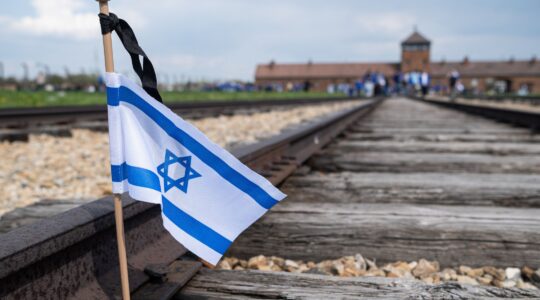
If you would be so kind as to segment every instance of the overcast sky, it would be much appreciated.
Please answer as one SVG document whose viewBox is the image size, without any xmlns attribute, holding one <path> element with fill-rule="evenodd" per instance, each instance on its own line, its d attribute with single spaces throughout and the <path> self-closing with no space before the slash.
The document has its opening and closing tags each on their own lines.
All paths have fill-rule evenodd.
<svg viewBox="0 0 540 300">
<path fill-rule="evenodd" d="M 322 62 L 399 61 L 399 42 L 412 32 L 414 25 L 427 37 L 432 40 L 432 60 L 461 60 L 466 54 L 473 60 L 498 59 L 529 59 L 534 55 L 540 56 L 540 0 L 426 0 L 422 1 L 408 0 L 367 1 L 351 0 L 274 0 L 270 1 L 252 0 L 111 0 L 110 9 L 133 27 L 142 47 L 154 63 L 160 80 L 165 80 L 165 73 L 172 79 L 253 79 L 255 64 L 268 62 L 273 59 L 277 62 Z M 6 75 L 22 76 L 21 62 L 28 63 L 32 77 L 40 69 L 39 64 L 48 64 L 53 72 L 63 73 L 66 65 L 71 72 L 103 70 L 102 48 L 97 16 L 98 6 L 95 0 L 18 0 L 5 2 L 0 13 L 0 62 L 4 63 Z M 117 71 L 131 72 L 129 57 L 115 38 L 115 62 Z"/>
</svg>

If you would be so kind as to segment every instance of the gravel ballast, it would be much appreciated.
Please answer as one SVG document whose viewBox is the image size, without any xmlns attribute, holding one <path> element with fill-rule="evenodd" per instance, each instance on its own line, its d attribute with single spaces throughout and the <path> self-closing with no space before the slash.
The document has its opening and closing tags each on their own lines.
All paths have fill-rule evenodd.
<svg viewBox="0 0 540 300">
<path fill-rule="evenodd" d="M 0 167 L 0 215 L 15 208 L 29 205 L 44 199 L 90 201 L 111 193 L 110 170 L 107 133 L 73 128 L 71 137 L 60 137 L 43 134 L 31 134 L 27 142 L 11 142 L 5 141 L 0 143 L 0 156 L 2 160 Z M 250 144 L 277 134 L 286 128 L 333 112 L 360 104 L 359 100 L 329 104 L 310 105 L 287 109 L 277 109 L 273 111 L 244 115 L 223 116 L 190 121 L 218 145 L 229 148 L 243 144 Z"/>
<path fill-rule="evenodd" d="M 348 277 L 373 276 L 380 277 L 414 279 L 430 284 L 437 284 L 445 282 L 455 282 L 472 285 L 482 285 L 509 288 L 515 288 L 537 289 L 540 284 L 540 269 L 535 270 L 526 266 L 519 268 L 514 267 L 498 268 L 491 266 L 478 267 L 474 268 L 462 265 L 454 268 L 441 268 L 438 262 L 424 259 L 409 262 L 401 261 L 379 265 L 373 260 L 365 258 L 360 254 L 352 256 L 347 256 L 332 260 L 325 260 L 317 263 L 312 261 L 297 261 L 274 256 L 266 256 L 260 255 L 244 260 L 233 257 L 224 257 L 216 268 L 226 270 L 245 270 L 249 269 L 267 271 L 317 274 L 333 276 Z"/>
</svg>

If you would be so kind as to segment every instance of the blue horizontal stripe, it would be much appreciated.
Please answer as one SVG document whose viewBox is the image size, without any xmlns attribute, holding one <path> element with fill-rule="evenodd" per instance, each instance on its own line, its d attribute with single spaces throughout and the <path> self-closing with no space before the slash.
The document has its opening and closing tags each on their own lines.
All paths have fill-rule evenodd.
<svg viewBox="0 0 540 300">
<path fill-rule="evenodd" d="M 186 213 L 180 209 L 163 196 L 162 197 L 162 202 L 163 214 L 175 224 L 180 229 L 207 246 L 217 252 L 223 255 L 231 244 L 232 242 L 215 231 Z"/>
<path fill-rule="evenodd" d="M 107 93 L 107 104 L 113 106 L 118 106 L 119 104 L 119 93 L 118 88 L 113 88 L 107 87 L 106 91 Z"/>
<path fill-rule="evenodd" d="M 160 182 L 158 176 L 153 172 L 149 170 L 142 168 L 131 166 L 126 163 L 119 165 L 111 165 L 111 176 L 113 182 L 121 182 L 127 178 L 129 184 L 133 185 L 152 189 L 161 192 Z"/>
<path fill-rule="evenodd" d="M 207 165 L 217 172 L 220 176 L 255 200 L 260 205 L 265 209 L 269 209 L 279 202 L 275 199 L 259 186 L 234 169 L 221 159 L 184 131 L 176 126 L 173 122 L 150 104 L 133 92 L 127 88 L 123 86 L 119 88 L 119 100 L 135 106 L 161 127 L 166 133 L 180 143 Z M 117 88 L 108 88 L 112 90 Z"/>
</svg>

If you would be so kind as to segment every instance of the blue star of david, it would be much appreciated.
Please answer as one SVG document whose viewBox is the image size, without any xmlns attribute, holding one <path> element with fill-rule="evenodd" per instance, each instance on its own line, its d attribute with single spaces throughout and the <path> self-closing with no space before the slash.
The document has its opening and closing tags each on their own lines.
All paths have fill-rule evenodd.
<svg viewBox="0 0 540 300">
<path fill-rule="evenodd" d="M 175 187 L 182 191 L 182 192 L 187 193 L 188 185 L 189 180 L 200 177 L 202 176 L 197 172 L 191 168 L 191 156 L 186 156 L 182 157 L 174 155 L 170 150 L 166 150 L 164 162 L 157 167 L 158 174 L 162 176 L 164 181 L 164 187 L 165 193 L 172 188 Z M 169 176 L 169 167 L 175 163 L 179 164 L 185 168 L 184 176 L 177 179 L 173 179 L 173 178 Z"/>
</svg>

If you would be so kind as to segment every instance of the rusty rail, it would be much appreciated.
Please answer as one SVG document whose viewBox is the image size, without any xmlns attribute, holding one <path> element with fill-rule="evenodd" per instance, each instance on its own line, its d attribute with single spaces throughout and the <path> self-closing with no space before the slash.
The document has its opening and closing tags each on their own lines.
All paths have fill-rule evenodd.
<svg viewBox="0 0 540 300">
<path fill-rule="evenodd" d="M 529 96 L 507 95 L 463 95 L 459 98 L 470 99 L 475 99 L 493 101 L 500 102 L 504 102 L 508 101 L 516 103 L 527 103 L 535 106 L 540 105 L 540 96 Z"/>
<path fill-rule="evenodd" d="M 47 124 L 62 124 L 86 121 L 106 121 L 107 115 L 107 109 L 106 105 L 82 105 L 78 106 L 60 106 L 25 108 L 6 108 L 0 109 L 0 128 L 17 128 Z M 243 100 L 221 101 L 190 101 L 175 103 L 168 103 L 167 106 L 179 114 L 194 117 L 206 117 L 226 113 L 231 113 L 239 109 L 248 109 L 266 107 L 283 106 L 325 103 L 331 102 L 352 100 L 351 98 L 345 97 L 329 97 L 327 98 L 306 98 L 282 100 L 271 99 L 263 100 Z"/>
<path fill-rule="evenodd" d="M 68 298 L 87 299 L 117 298 L 120 293 L 114 225 L 113 203 L 111 197 L 101 199 L 47 219 L 19 228 L 0 236 L 0 299 Z M 125 196 L 123 203 L 131 290 L 135 299 L 165 299 L 173 295 L 197 272 L 201 265 L 178 243 L 162 227 L 160 206 L 136 201 Z M 350 109 L 329 115 L 315 122 L 305 124 L 268 140 L 231 151 L 236 157 L 267 177 L 273 184 L 279 184 L 302 163 L 355 121 L 375 108 L 384 99 L 376 99 Z"/>
<path fill-rule="evenodd" d="M 534 132 L 540 131 L 540 113 L 509 109 L 492 107 L 480 105 L 468 104 L 446 101 L 431 100 L 418 97 L 409 97 L 412 99 L 421 101 L 439 106 L 457 110 L 491 119 L 521 127 L 529 128 Z"/>
</svg>

